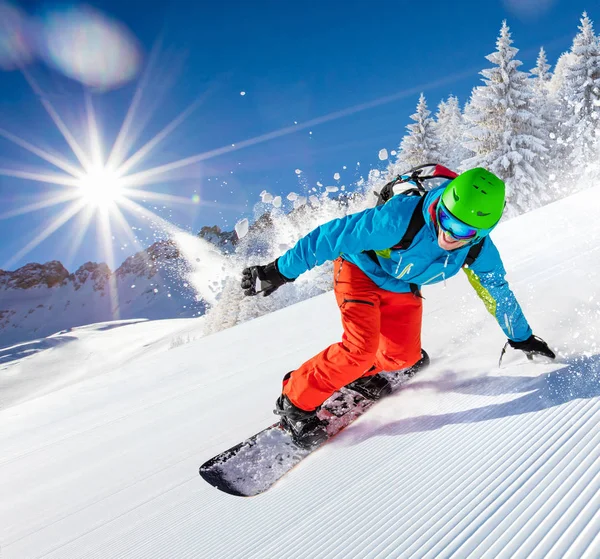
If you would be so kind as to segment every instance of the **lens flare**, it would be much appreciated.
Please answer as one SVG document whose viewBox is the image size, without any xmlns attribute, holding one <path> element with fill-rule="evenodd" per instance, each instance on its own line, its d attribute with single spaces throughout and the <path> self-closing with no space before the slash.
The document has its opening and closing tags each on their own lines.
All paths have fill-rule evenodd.
<svg viewBox="0 0 600 559">
<path fill-rule="evenodd" d="M 136 76 L 140 67 L 141 57 L 140 50 L 134 37 L 123 25 L 112 19 L 89 7 L 74 7 L 67 10 L 49 12 L 42 20 L 42 48 L 40 53 L 46 62 L 59 70 L 66 75 L 88 86 L 105 90 L 118 87 L 128 82 Z"/>
<path fill-rule="evenodd" d="M 27 40 L 27 23 L 26 19 L 20 10 L 8 3 L 0 1 L 0 69 L 7 70 L 12 70 L 25 65 L 33 59 L 33 55 Z"/>
</svg>

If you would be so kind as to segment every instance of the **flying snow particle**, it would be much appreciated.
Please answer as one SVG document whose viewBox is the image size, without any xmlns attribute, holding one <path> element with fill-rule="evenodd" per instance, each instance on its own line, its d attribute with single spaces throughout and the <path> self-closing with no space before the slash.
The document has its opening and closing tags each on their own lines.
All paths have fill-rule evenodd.
<svg viewBox="0 0 600 559">
<path fill-rule="evenodd" d="M 245 96 L 246 94 L 246 92 L 245 91 L 241 91 L 240 94 L 241 96 Z"/>
<path fill-rule="evenodd" d="M 316 184 L 317 186 L 322 187 L 323 187 L 323 184 L 322 183 L 318 181 Z"/>
<path fill-rule="evenodd" d="M 291 201 L 294 201 L 298 199 L 298 194 L 294 193 L 295 192 L 291 192 L 287 195 L 287 199 Z"/>
<path fill-rule="evenodd" d="M 394 150 L 393 150 L 389 153 L 393 156 L 396 156 L 397 154 L 398 153 Z"/>
<path fill-rule="evenodd" d="M 277 196 L 273 199 L 272 204 L 275 208 L 280 208 L 282 204 L 282 200 L 281 196 Z"/>
<path fill-rule="evenodd" d="M 387 160 L 388 158 L 388 154 L 387 149 L 384 148 L 380 150 L 378 156 L 381 161 Z"/>
<path fill-rule="evenodd" d="M 307 198 L 303 196 L 298 196 L 294 201 L 294 209 L 296 209 L 307 204 Z"/>
<path fill-rule="evenodd" d="M 154 288 L 153 292 L 156 293 L 158 293 L 158 289 L 156 288 Z"/>
<path fill-rule="evenodd" d="M 295 172 L 298 176 L 299 175 L 302 173 L 302 170 L 300 169 L 296 169 Z"/>
<path fill-rule="evenodd" d="M 340 180 L 340 174 L 336 172 L 333 177 L 335 181 L 336 180 Z"/>
<path fill-rule="evenodd" d="M 331 192 L 336 192 L 340 189 L 336 186 L 327 186 L 326 188 L 326 192 L 333 193 Z"/>
<path fill-rule="evenodd" d="M 248 232 L 249 228 L 249 222 L 247 218 L 244 218 L 236 223 L 235 228 L 236 233 L 239 239 L 241 239 L 245 237 Z"/>
<path fill-rule="evenodd" d="M 131 287 L 132 289 L 136 287 L 134 283 L 132 286 L 131 284 Z"/>
<path fill-rule="evenodd" d="M 273 199 L 273 195 L 267 192 L 268 191 L 262 191 L 260 197 L 261 195 L 261 201 L 264 203 L 270 203 Z"/>
</svg>

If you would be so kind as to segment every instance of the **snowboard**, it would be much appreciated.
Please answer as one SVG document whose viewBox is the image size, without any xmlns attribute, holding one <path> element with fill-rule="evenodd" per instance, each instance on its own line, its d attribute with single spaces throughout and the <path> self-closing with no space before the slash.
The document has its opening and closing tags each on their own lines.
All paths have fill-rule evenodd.
<svg viewBox="0 0 600 559">
<path fill-rule="evenodd" d="M 319 448 L 319 446 L 307 450 L 295 444 L 290 434 L 277 422 L 207 461 L 199 469 L 200 476 L 212 486 L 230 495 L 248 497 L 257 495 L 266 491 L 307 456 Z M 374 405 L 376 401 L 368 399 L 348 388 L 343 388 L 328 399 L 321 407 L 318 416 L 327 423 L 328 441 Z M 403 371 L 381 373 L 386 376 L 392 385 L 392 393 L 396 391 L 417 372 L 429 364 L 429 357 L 424 353 L 423 358 L 411 368 Z"/>
</svg>

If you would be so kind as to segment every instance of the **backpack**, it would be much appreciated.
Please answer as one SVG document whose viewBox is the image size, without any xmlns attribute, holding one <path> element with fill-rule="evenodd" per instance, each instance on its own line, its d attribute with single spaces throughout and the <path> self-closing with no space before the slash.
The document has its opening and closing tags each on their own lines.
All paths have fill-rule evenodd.
<svg viewBox="0 0 600 559">
<path fill-rule="evenodd" d="M 405 233 L 400 241 L 390 248 L 390 250 L 405 250 L 409 248 L 417 234 L 426 223 L 422 212 L 425 196 L 433 187 L 446 181 L 456 178 L 458 174 L 439 164 L 428 163 L 412 168 L 407 172 L 396 176 L 383 187 L 380 192 L 375 194 L 378 198 L 377 205 L 382 205 L 396 195 L 421 197 L 411 217 Z M 473 245 L 468 252 L 464 265 L 470 267 L 481 252 L 484 238 Z M 379 265 L 378 257 L 374 250 L 364 251 L 375 263 Z M 394 191 L 394 186 L 408 183 L 415 185 L 398 192 Z M 410 284 L 412 293 L 418 293 L 418 286 Z"/>
</svg>

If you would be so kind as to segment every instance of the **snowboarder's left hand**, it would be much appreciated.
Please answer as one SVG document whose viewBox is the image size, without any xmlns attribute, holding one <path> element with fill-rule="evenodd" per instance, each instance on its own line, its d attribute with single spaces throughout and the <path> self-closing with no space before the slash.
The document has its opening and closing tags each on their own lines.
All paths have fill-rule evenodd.
<svg viewBox="0 0 600 559">
<path fill-rule="evenodd" d="M 295 281 L 292 279 L 288 279 L 280 273 L 277 267 L 277 260 L 264 266 L 252 266 L 244 269 L 242 275 L 241 286 L 246 296 L 253 296 L 261 293 L 265 296 L 268 296 L 285 283 Z"/>
<path fill-rule="evenodd" d="M 512 348 L 524 351 L 528 358 L 531 359 L 533 355 L 541 355 L 553 359 L 556 357 L 555 353 L 551 350 L 546 342 L 542 339 L 532 334 L 527 340 L 517 342 L 510 340 L 507 341 Z"/>
</svg>

